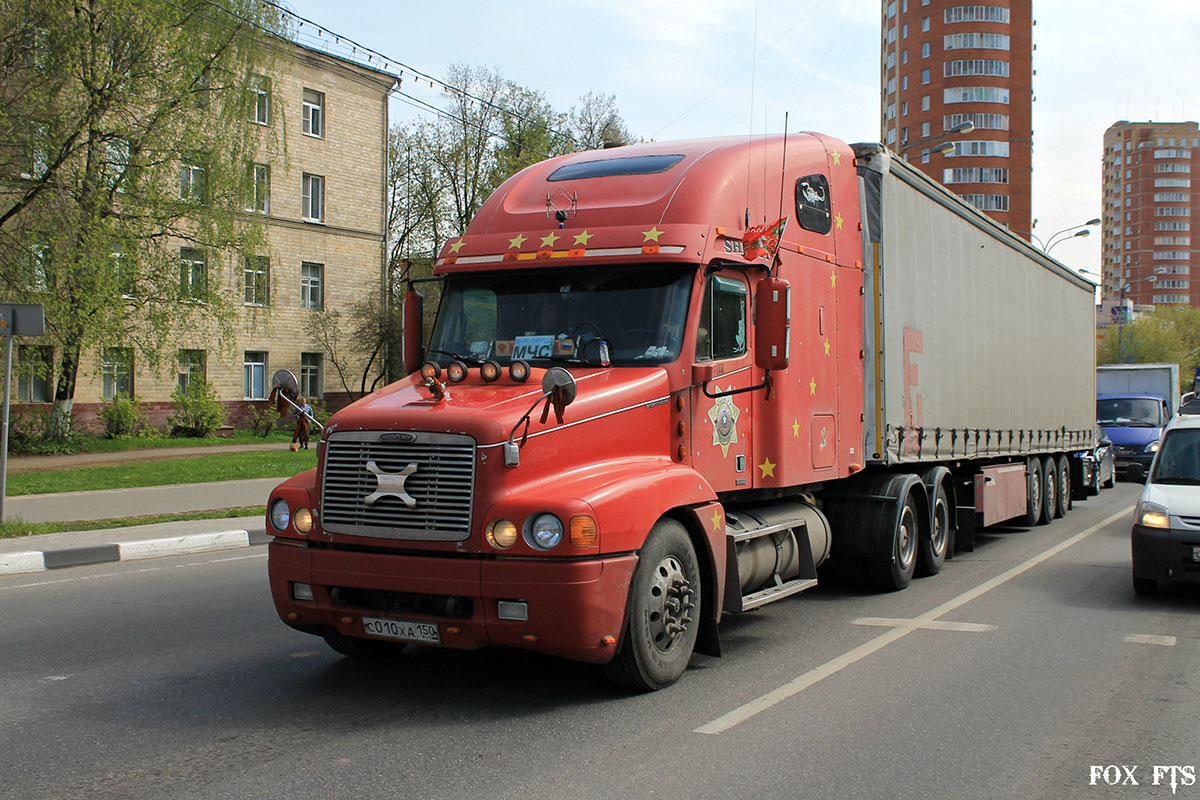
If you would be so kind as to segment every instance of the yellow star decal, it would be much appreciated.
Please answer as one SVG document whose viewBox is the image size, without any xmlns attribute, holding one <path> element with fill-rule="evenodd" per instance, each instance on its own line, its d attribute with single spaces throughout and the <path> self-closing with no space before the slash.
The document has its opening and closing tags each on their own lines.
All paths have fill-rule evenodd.
<svg viewBox="0 0 1200 800">
<path fill-rule="evenodd" d="M 844 218 L 839 213 L 835 216 L 836 228 L 839 230 L 843 229 Z"/>
<path fill-rule="evenodd" d="M 450 250 L 454 253 L 458 253 L 465 243 L 465 239 L 459 239 L 458 241 L 450 245 Z"/>
<path fill-rule="evenodd" d="M 574 244 L 578 245 L 587 246 L 589 241 L 594 235 L 590 234 L 587 230 L 574 236 Z"/>
<path fill-rule="evenodd" d="M 553 247 L 555 243 L 560 237 L 553 232 L 548 235 L 541 238 L 541 245 L 544 247 Z"/>
<path fill-rule="evenodd" d="M 649 230 L 643 232 L 644 238 L 644 242 L 650 241 L 659 242 L 659 237 L 665 232 L 658 230 L 655 225 Z"/>
<path fill-rule="evenodd" d="M 831 287 L 836 288 L 836 282 L 837 278 L 836 269 L 829 275 L 831 282 Z"/>
<path fill-rule="evenodd" d="M 767 477 L 774 477 L 774 469 L 777 465 L 772 463 L 769 458 L 766 458 L 763 464 L 758 466 L 762 473 L 760 477 L 764 478 Z"/>
<path fill-rule="evenodd" d="M 815 379 L 811 379 L 809 385 L 810 391 L 810 395 L 815 396 L 817 383 L 816 383 Z"/>
<path fill-rule="evenodd" d="M 722 517 L 721 510 L 715 510 L 711 519 L 714 532 L 721 530 L 722 524 Z"/>
<path fill-rule="evenodd" d="M 832 160 L 834 165 L 840 165 L 841 153 L 835 150 L 831 154 Z"/>
<path fill-rule="evenodd" d="M 793 425 L 792 427 L 794 439 L 799 437 L 799 432 L 800 426 L 797 420 L 794 419 Z"/>
<path fill-rule="evenodd" d="M 524 243 L 528 239 L 521 234 L 518 234 L 518 236 L 509 240 L 509 248 L 512 249 L 513 248 L 520 249 Z"/>
<path fill-rule="evenodd" d="M 826 339 L 823 344 L 824 350 L 824 355 L 829 355 L 831 346 L 828 340 Z"/>
</svg>

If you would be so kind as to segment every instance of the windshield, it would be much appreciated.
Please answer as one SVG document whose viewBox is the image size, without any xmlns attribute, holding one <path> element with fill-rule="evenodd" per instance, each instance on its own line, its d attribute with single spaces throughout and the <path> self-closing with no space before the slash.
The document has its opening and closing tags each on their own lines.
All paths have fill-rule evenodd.
<svg viewBox="0 0 1200 800">
<path fill-rule="evenodd" d="M 1181 428 L 1169 431 L 1163 440 L 1151 479 L 1151 483 L 1182 484 L 1200 485 L 1200 429 L 1192 428 Z"/>
<path fill-rule="evenodd" d="M 602 366 L 634 366 L 663 364 L 674 360 L 680 353 L 694 270 L 640 265 L 628 266 L 455 275 L 447 281 L 429 349 L 429 358 L 443 364 L 456 357 L 475 364 L 490 358 L 504 364 L 519 358 L 537 364 L 554 362 Z"/>
<path fill-rule="evenodd" d="M 1102 426 L 1162 427 L 1162 421 L 1159 401 L 1151 398 L 1111 398 L 1097 400 L 1097 420 Z"/>
</svg>

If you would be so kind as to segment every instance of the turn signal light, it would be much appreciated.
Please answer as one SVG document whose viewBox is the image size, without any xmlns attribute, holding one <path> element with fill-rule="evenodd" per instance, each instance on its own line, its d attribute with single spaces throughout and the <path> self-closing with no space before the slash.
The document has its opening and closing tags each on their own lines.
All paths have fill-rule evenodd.
<svg viewBox="0 0 1200 800">
<path fill-rule="evenodd" d="M 613 635 L 606 635 L 600 639 L 600 643 L 603 645 L 611 645 L 615 644 L 616 640 Z"/>
<path fill-rule="evenodd" d="M 350 616 L 344 616 L 339 619 L 344 624 L 350 624 L 354 622 L 354 617 Z"/>
<path fill-rule="evenodd" d="M 569 533 L 571 544 L 578 548 L 589 548 L 595 546 L 597 537 L 596 525 L 593 518 L 583 515 L 571 517 L 569 524 Z"/>
<path fill-rule="evenodd" d="M 463 629 L 457 626 L 447 626 L 445 629 L 448 634 L 461 634 Z"/>
<path fill-rule="evenodd" d="M 525 642 L 532 643 L 537 642 L 539 638 L 537 635 L 528 633 L 521 636 L 521 637 Z"/>
</svg>

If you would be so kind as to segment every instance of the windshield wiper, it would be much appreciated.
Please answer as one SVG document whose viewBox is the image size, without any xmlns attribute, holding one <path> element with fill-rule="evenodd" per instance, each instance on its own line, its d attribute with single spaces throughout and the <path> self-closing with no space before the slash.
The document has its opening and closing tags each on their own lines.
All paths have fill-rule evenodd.
<svg viewBox="0 0 1200 800">
<path fill-rule="evenodd" d="M 453 352 L 445 351 L 433 348 L 429 348 L 427 352 L 445 355 L 458 360 L 478 366 L 484 363 L 484 359 L 477 355 L 473 354 L 462 355 Z"/>
</svg>

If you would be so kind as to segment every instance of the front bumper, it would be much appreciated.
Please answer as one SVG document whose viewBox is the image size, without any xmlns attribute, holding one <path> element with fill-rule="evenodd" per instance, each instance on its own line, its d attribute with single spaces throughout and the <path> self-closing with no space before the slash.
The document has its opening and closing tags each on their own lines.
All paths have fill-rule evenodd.
<svg viewBox="0 0 1200 800">
<path fill-rule="evenodd" d="M 1200 583 L 1200 530 L 1150 528 L 1134 524 L 1131 535 L 1132 566 L 1134 578 L 1169 579 L 1177 581 Z"/>
<path fill-rule="evenodd" d="M 1127 472 L 1132 465 L 1140 465 L 1144 473 L 1148 473 L 1152 462 L 1154 458 L 1154 453 L 1118 453 L 1114 454 L 1114 467 L 1117 472 Z"/>
<path fill-rule="evenodd" d="M 390 617 L 438 623 L 442 646 L 471 650 L 491 643 L 519 647 L 586 662 L 603 663 L 612 659 L 620 641 L 629 586 L 638 557 L 634 554 L 580 560 L 484 559 L 461 557 L 399 555 L 310 548 L 304 544 L 275 540 L 269 547 L 269 577 L 274 602 L 282 621 L 296 629 L 318 635 L 336 632 L 353 637 L 366 637 L 361 616 Z M 417 601 L 411 608 L 398 612 L 334 600 L 348 596 L 361 597 L 372 592 L 431 598 L 460 598 L 443 606 L 461 612 L 455 616 L 427 612 L 438 603 Z M 498 604 L 501 600 L 526 602 L 528 620 L 499 619 Z M 313 593 L 312 602 L 293 599 L 292 583 L 309 583 Z"/>
</svg>

